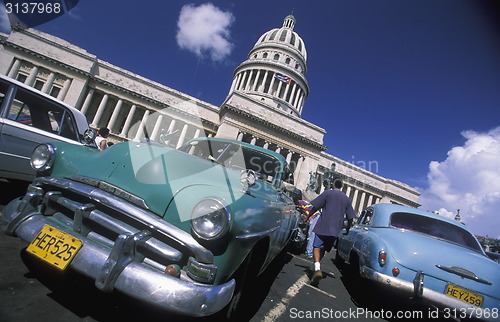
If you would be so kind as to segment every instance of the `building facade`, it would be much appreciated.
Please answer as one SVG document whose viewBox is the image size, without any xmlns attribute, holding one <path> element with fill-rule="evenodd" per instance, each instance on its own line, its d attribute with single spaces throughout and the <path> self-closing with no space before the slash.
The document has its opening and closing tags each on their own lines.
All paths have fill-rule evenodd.
<svg viewBox="0 0 500 322">
<path fill-rule="evenodd" d="M 287 16 L 282 27 L 272 29 L 261 36 L 250 51 L 247 59 L 236 68 L 227 97 L 220 107 L 213 105 L 115 66 L 60 38 L 32 29 L 15 29 L 8 35 L 0 33 L 0 72 L 51 95 L 80 110 L 85 114 L 92 128 L 108 127 L 111 133 L 110 138 L 115 141 L 140 140 L 145 137 L 157 141 L 163 133 L 168 139 L 167 144 L 173 147 L 179 147 L 190 139 L 201 136 L 228 138 L 246 142 L 279 152 L 286 158 L 294 174 L 296 186 L 313 197 L 324 189 L 324 179 L 339 176 L 344 180 L 343 190 L 351 199 L 357 212 L 372 204 L 382 202 L 391 202 L 418 208 L 419 192 L 406 184 L 379 176 L 370 170 L 338 158 L 326 152 L 327 147 L 322 144 L 326 130 L 305 120 L 301 117 L 305 101 L 309 94 L 309 86 L 305 77 L 307 70 L 307 52 L 304 42 L 294 30 L 296 22 L 294 16 Z"/>
</svg>

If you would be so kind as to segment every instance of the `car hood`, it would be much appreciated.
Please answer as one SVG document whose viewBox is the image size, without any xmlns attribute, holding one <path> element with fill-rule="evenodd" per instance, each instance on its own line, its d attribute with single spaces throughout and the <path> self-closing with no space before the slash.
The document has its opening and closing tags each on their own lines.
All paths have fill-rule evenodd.
<svg viewBox="0 0 500 322">
<path fill-rule="evenodd" d="M 161 216 L 165 214 L 167 209 L 176 195 L 183 191 L 190 189 L 194 191 L 194 187 L 204 186 L 203 190 L 219 196 L 228 196 L 234 199 L 242 196 L 242 186 L 239 179 L 240 172 L 217 163 L 190 155 L 184 152 L 162 146 L 140 143 L 119 143 L 103 151 L 93 150 L 89 151 L 89 155 L 79 156 L 68 146 L 64 145 L 64 152 L 59 155 L 59 166 L 53 175 L 66 176 L 72 174 L 97 179 L 144 200 L 150 210 Z M 192 199 L 194 204 L 201 196 L 193 192 Z M 265 194 L 260 198 L 266 198 Z M 96 164 L 100 165 L 97 169 Z"/>
<path fill-rule="evenodd" d="M 423 271 L 425 275 L 432 276 L 438 279 L 456 283 L 468 288 L 479 290 L 495 297 L 500 298 L 500 265 L 482 254 L 471 249 L 467 248 L 422 234 L 394 229 L 388 228 L 378 232 L 380 236 L 385 241 L 390 255 L 401 265 L 409 269 L 416 271 Z M 461 273 L 470 276 L 475 276 L 492 284 L 492 286 L 465 278 L 458 274 Z"/>
</svg>

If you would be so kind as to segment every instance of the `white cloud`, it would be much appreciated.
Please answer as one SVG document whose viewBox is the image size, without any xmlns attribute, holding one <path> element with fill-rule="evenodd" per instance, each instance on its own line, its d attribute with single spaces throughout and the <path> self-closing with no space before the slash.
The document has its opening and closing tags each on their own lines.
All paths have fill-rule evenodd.
<svg viewBox="0 0 500 322">
<path fill-rule="evenodd" d="M 453 218 L 459 208 L 462 220 L 474 234 L 496 238 L 500 238 L 500 126 L 484 133 L 480 133 L 473 131 L 465 131 L 461 133 L 466 140 L 463 146 L 454 147 L 448 153 L 447 159 L 441 162 L 433 161 L 429 164 L 428 181 L 428 189 L 423 189 L 420 201 L 424 210 L 437 211 L 442 215 Z"/>
<path fill-rule="evenodd" d="M 224 12 L 210 3 L 206 3 L 196 7 L 191 4 L 183 6 L 181 10 L 178 22 L 178 31 L 176 36 L 177 42 L 181 49 L 185 49 L 194 53 L 201 58 L 206 54 L 214 61 L 221 61 L 231 53 L 233 46 L 229 40 L 230 34 L 229 28 L 234 20 L 234 16 L 229 12 Z"/>
</svg>

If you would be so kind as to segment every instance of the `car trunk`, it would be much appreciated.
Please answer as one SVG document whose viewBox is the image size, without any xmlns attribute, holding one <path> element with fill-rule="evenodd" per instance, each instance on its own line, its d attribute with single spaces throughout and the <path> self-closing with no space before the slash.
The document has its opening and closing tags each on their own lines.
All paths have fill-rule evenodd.
<svg viewBox="0 0 500 322">
<path fill-rule="evenodd" d="M 487 295 L 493 296 L 494 291 L 500 284 L 500 266 L 479 252 L 442 240 L 424 234 L 412 232 L 403 232 L 397 229 L 384 229 L 384 239 L 390 249 L 397 250 L 390 254 L 399 264 L 409 269 L 416 271 L 422 271 L 426 276 L 430 276 L 439 280 L 456 284 L 468 289 L 475 290 Z M 479 282 L 463 276 L 478 276 L 478 278 L 491 284 Z M 411 240 L 411 242 L 401 242 L 401 234 L 405 234 L 404 240 Z M 446 271 L 446 269 L 462 273 L 462 276 L 452 272 Z M 430 238 L 432 238 L 432 243 L 428 243 Z"/>
</svg>

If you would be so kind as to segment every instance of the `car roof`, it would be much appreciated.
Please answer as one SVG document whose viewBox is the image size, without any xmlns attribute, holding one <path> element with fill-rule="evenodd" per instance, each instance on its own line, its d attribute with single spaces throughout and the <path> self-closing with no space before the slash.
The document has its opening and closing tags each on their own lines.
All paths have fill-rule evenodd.
<svg viewBox="0 0 500 322">
<path fill-rule="evenodd" d="M 376 220 L 371 223 L 376 226 L 386 226 L 389 222 L 391 214 L 398 212 L 412 213 L 415 214 L 447 222 L 462 228 L 470 232 L 466 226 L 456 221 L 451 219 L 432 212 L 422 210 L 405 206 L 394 204 L 385 203 L 381 203 L 370 206 L 370 208 L 373 208 L 377 214 L 377 218 L 373 219 Z"/>
<path fill-rule="evenodd" d="M 89 127 L 88 121 L 85 115 L 79 110 L 51 96 L 23 83 L 5 75 L 0 74 L 0 78 L 6 81 L 24 89 L 31 92 L 35 92 L 38 95 L 42 96 L 47 99 L 56 103 L 63 106 L 71 111 L 74 116 L 75 120 L 77 124 L 79 134 L 83 134 Z"/>
</svg>

